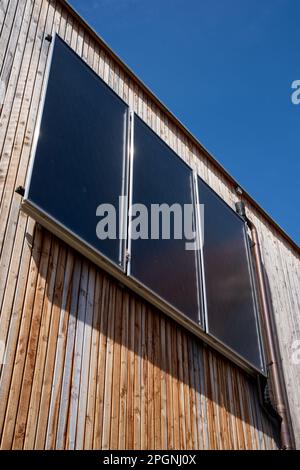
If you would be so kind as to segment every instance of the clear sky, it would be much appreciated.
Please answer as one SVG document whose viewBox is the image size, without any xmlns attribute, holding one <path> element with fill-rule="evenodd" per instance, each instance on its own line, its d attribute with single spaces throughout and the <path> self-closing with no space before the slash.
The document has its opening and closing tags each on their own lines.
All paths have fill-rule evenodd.
<svg viewBox="0 0 300 470">
<path fill-rule="evenodd" d="M 68 0 L 71 4 L 121 58 L 184 124 L 229 172 L 296 242 L 300 244 L 300 106 L 292 103 L 292 82 L 300 79 L 300 0 Z"/>
</svg>

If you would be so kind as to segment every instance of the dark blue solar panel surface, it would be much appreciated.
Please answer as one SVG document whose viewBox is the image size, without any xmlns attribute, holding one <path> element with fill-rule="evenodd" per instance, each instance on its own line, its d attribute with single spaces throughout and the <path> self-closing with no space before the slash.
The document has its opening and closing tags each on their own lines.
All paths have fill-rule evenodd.
<svg viewBox="0 0 300 470">
<path fill-rule="evenodd" d="M 174 219 L 171 219 L 170 239 L 162 239 L 162 219 L 160 225 L 159 239 L 142 239 L 132 240 L 131 267 L 131 274 L 137 279 L 162 298 L 197 323 L 199 318 L 196 251 L 186 250 L 186 238 L 174 239 Z M 134 134 L 133 192 L 133 203 L 142 203 L 147 207 L 149 216 L 148 220 L 149 232 L 151 228 L 151 204 L 166 204 L 170 207 L 174 204 L 180 204 L 183 214 L 184 204 L 192 204 L 192 171 L 148 126 L 135 115 Z"/>
<path fill-rule="evenodd" d="M 108 203 L 118 208 L 119 197 L 122 193 L 122 183 L 126 142 L 126 126 L 127 106 L 114 93 L 62 40 L 56 37 L 53 53 L 40 130 L 28 195 L 28 199 L 65 227 L 115 263 L 119 263 L 121 257 L 119 238 L 114 239 L 99 240 L 96 234 L 96 224 L 100 220 L 95 211 L 100 203 Z M 119 227 L 117 218 L 117 232 Z"/>
<path fill-rule="evenodd" d="M 260 351 L 260 346 L 250 269 L 247 252 L 245 226 L 243 221 L 200 179 L 198 179 L 199 195 L 200 203 L 204 205 L 204 243 L 203 247 L 205 279 L 207 302 L 208 328 L 212 334 L 259 369 L 262 367 Z"/>
</svg>

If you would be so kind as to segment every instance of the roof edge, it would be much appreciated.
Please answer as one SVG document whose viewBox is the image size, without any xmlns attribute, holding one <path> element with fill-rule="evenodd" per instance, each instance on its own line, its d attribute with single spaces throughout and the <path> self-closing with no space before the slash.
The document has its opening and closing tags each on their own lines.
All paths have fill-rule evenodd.
<svg viewBox="0 0 300 470">
<path fill-rule="evenodd" d="M 285 231 L 249 194 L 230 174 L 223 166 L 186 127 L 148 87 L 131 69 L 111 48 L 101 37 L 74 8 L 67 0 L 56 0 L 64 6 L 67 10 L 89 33 L 93 38 L 113 59 L 128 75 L 152 100 L 158 107 L 188 138 L 226 178 L 228 182 L 234 186 L 242 189 L 243 198 L 263 216 L 290 245 L 295 250 L 298 255 L 300 254 L 300 247 Z"/>
</svg>

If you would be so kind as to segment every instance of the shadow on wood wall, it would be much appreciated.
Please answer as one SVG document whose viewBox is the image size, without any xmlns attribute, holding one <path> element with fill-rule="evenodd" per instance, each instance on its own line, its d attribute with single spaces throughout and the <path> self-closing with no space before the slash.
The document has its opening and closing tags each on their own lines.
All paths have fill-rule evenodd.
<svg viewBox="0 0 300 470">
<path fill-rule="evenodd" d="M 278 431 L 259 404 L 256 381 L 193 335 L 170 319 L 41 227 L 37 224 L 33 238 L 27 235 L 27 243 L 32 246 L 32 258 L 28 273 L 28 284 L 35 294 L 31 302 L 25 298 L 23 316 L 30 316 L 27 333 L 22 329 L 19 338 L 26 353 L 19 393 L 19 404 L 13 417 L 15 426 L 4 426 L 2 447 L 27 448 L 170 448 L 216 448 L 272 448 L 278 446 Z"/>
</svg>

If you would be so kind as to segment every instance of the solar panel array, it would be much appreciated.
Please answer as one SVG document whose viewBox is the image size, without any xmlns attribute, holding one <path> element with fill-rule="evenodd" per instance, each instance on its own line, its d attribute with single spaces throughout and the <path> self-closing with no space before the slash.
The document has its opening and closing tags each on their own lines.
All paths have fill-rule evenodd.
<svg viewBox="0 0 300 470">
<path fill-rule="evenodd" d="M 257 369 L 263 370 L 262 352 L 249 246 L 244 221 L 236 214 L 199 178 L 195 179 L 192 169 L 185 163 L 138 117 L 129 111 L 128 107 L 57 35 L 54 43 L 37 138 L 25 195 L 26 202 L 44 215 L 50 223 L 62 227 L 97 254 L 112 263 L 163 302 L 170 306 Z M 96 228 L 101 218 L 107 220 L 107 229 L 113 229 L 108 238 L 99 236 Z M 190 219 L 194 239 L 185 233 L 185 208 L 191 208 Z M 196 206 L 198 200 L 204 207 L 204 227 L 202 235 L 198 214 L 203 214 Z M 204 245 L 199 249 L 187 249 L 190 242 L 202 240 Z M 112 207 L 117 211 L 113 226 L 108 226 Z M 157 209 L 158 219 L 153 219 L 153 206 Z M 132 203 L 136 209 L 134 214 L 129 211 Z M 164 209 L 169 226 L 165 227 Z M 120 195 L 123 201 L 120 207 Z"/>
</svg>

